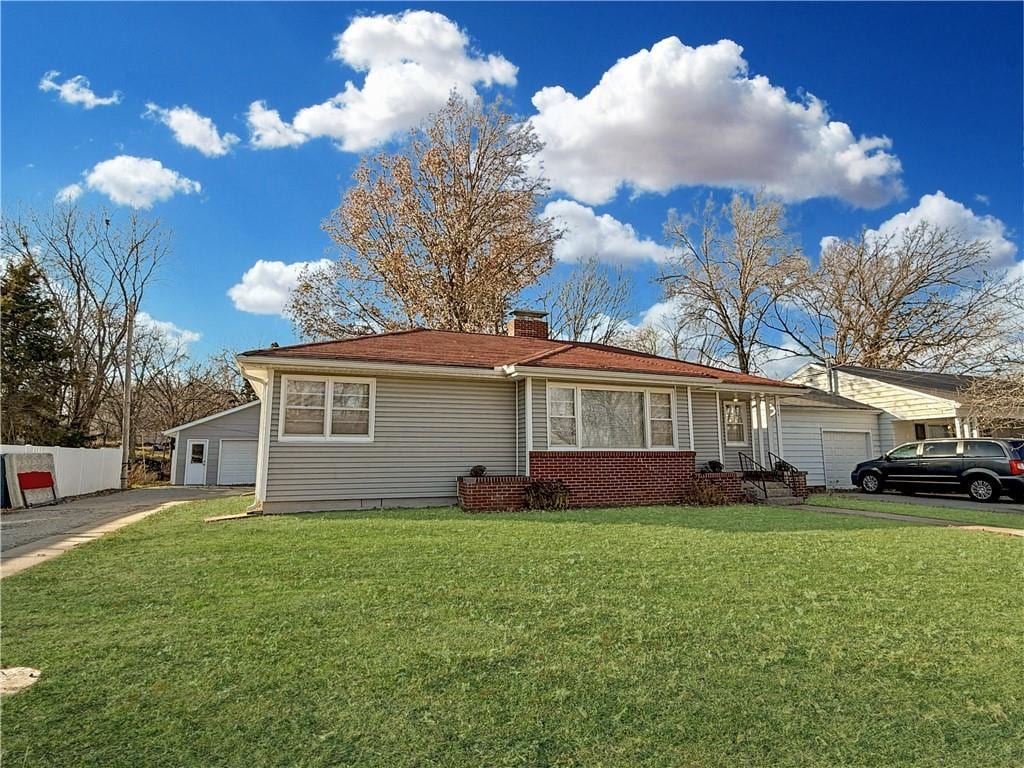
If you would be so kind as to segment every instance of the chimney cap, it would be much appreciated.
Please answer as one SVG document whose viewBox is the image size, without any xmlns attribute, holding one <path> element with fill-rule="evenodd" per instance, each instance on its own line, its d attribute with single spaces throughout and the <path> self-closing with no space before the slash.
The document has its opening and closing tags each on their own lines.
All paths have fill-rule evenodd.
<svg viewBox="0 0 1024 768">
<path fill-rule="evenodd" d="M 512 316 L 518 318 L 542 319 L 548 316 L 548 312 L 539 310 L 520 308 L 512 311 Z"/>
</svg>

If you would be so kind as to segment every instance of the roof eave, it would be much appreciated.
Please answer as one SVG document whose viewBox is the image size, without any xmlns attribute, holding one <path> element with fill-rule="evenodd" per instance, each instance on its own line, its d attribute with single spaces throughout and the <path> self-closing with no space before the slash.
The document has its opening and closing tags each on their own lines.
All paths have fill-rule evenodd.
<svg viewBox="0 0 1024 768">
<path fill-rule="evenodd" d="M 295 370 L 350 371 L 370 373 L 376 372 L 471 378 L 499 379 L 504 377 L 492 367 L 483 367 L 368 361 L 362 360 L 253 355 L 242 355 L 235 357 L 244 374 L 250 368 L 255 369 L 270 368 L 284 370 Z"/>
</svg>

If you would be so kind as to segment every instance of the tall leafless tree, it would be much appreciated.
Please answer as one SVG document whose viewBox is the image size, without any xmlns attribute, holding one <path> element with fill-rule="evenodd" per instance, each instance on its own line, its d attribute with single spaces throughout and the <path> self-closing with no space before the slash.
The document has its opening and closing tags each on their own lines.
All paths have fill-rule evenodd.
<svg viewBox="0 0 1024 768">
<path fill-rule="evenodd" d="M 157 270 L 170 253 L 170 232 L 157 220 L 146 220 L 134 211 L 120 218 L 107 211 L 88 212 L 75 206 L 60 206 L 44 211 L 32 211 L 3 219 L 1 245 L 4 256 L 32 255 L 41 268 L 49 294 L 59 302 L 61 330 L 70 350 L 69 383 L 64 389 L 60 412 L 68 432 L 87 440 L 101 402 L 108 392 L 114 368 L 125 361 L 125 346 L 130 316 L 137 311 Z"/>
<path fill-rule="evenodd" d="M 552 338 L 608 344 L 618 337 L 631 314 L 632 281 L 621 267 L 610 267 L 592 257 L 578 263 L 564 280 L 548 287 L 541 295 L 540 302 L 549 313 L 550 334 Z"/>
<path fill-rule="evenodd" d="M 730 360 L 743 373 L 753 372 L 760 347 L 767 343 L 768 319 L 777 304 L 790 296 L 807 274 L 808 264 L 785 228 L 785 206 L 759 194 L 750 199 L 736 194 L 727 206 L 720 206 L 710 198 L 697 216 L 683 219 L 673 213 L 666 227 L 667 235 L 675 252 L 661 278 L 667 297 L 679 299 L 687 326 L 706 327 L 717 348 L 714 354 Z"/>
<path fill-rule="evenodd" d="M 920 368 L 963 371 L 988 369 L 1006 353 L 1013 334 L 1024 325 L 1012 304 L 1022 293 L 1021 281 L 990 265 L 988 243 L 964 238 L 958 231 L 924 222 L 906 230 L 884 236 L 868 231 L 851 240 L 834 240 L 826 246 L 817 269 L 776 305 L 773 324 L 791 343 L 786 346 L 791 352 L 824 362 L 882 368 Z"/>
</svg>

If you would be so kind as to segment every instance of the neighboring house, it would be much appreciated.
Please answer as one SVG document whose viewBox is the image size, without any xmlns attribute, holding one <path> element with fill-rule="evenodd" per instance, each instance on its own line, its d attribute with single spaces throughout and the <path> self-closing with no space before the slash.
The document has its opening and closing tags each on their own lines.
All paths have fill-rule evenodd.
<svg viewBox="0 0 1024 768">
<path fill-rule="evenodd" d="M 542 313 L 516 312 L 507 336 L 421 329 L 240 353 L 238 363 L 262 401 L 254 510 L 280 512 L 390 506 L 449 505 L 457 500 L 460 479 L 475 465 L 487 466 L 487 475 L 511 477 L 511 484 L 533 478 L 566 480 L 578 504 L 657 503 L 675 499 L 696 468 L 714 459 L 738 471 L 742 452 L 767 467 L 773 454 L 784 458 L 791 449 L 783 435 L 788 417 L 776 419 L 783 399 L 808 392 L 797 385 L 596 344 L 548 339 Z M 832 404 L 820 408 L 830 416 L 842 409 Z M 790 429 L 796 429 L 804 417 L 794 416 Z M 856 413 L 875 414 L 855 405 Z"/>
<path fill-rule="evenodd" d="M 171 483 L 178 485 L 253 485 L 256 481 L 257 447 L 260 419 L 259 399 L 167 430 L 163 434 L 175 440 L 171 458 Z"/>
<path fill-rule="evenodd" d="M 849 365 L 838 366 L 828 369 L 822 365 L 813 363 L 804 366 L 789 377 L 788 381 L 834 393 L 879 410 L 879 447 L 883 453 L 903 443 L 930 438 L 992 436 L 1001 437 L 1020 436 L 1024 415 L 1024 404 L 1007 403 L 1005 417 L 1006 427 L 983 436 L 971 414 L 961 401 L 962 394 L 975 377 L 941 373 L 867 368 Z"/>
</svg>

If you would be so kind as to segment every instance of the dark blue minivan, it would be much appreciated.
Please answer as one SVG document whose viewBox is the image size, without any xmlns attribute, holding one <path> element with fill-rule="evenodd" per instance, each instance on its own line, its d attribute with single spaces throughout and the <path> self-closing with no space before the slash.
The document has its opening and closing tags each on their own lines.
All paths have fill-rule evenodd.
<svg viewBox="0 0 1024 768">
<path fill-rule="evenodd" d="M 947 438 L 908 443 L 900 446 L 879 458 L 858 464 L 851 474 L 851 481 L 867 493 L 879 493 L 888 488 L 904 492 L 925 491 L 968 494 L 972 499 L 982 502 L 995 501 L 1004 493 L 1017 500 L 1024 500 L 1024 442 L 991 438 Z"/>
</svg>

